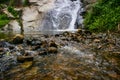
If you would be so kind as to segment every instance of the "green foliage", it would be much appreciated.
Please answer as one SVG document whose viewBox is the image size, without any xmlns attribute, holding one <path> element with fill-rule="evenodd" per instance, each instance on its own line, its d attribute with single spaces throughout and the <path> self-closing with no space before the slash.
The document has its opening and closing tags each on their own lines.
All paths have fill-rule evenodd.
<svg viewBox="0 0 120 80">
<path fill-rule="evenodd" d="M 10 0 L 9 5 L 10 6 L 14 6 L 15 2 L 15 0 Z"/>
<path fill-rule="evenodd" d="M 30 5 L 29 4 L 29 0 L 24 0 L 24 1 L 23 5 L 26 6 Z"/>
<path fill-rule="evenodd" d="M 19 13 L 18 11 L 14 10 L 14 8 L 10 6 L 7 8 L 8 10 L 13 16 L 17 18 Z"/>
<path fill-rule="evenodd" d="M 0 16 L 0 20 L 3 20 L 8 19 L 8 18 L 6 14 L 1 14 Z"/>
<path fill-rule="evenodd" d="M 0 32 L 0 39 L 6 39 L 7 37 L 7 35 L 3 33 Z"/>
<path fill-rule="evenodd" d="M 13 6 L 14 8 L 17 2 L 18 4 L 19 2 L 19 0 L 0 0 L 0 28 L 4 26 L 9 23 L 10 19 L 11 18 L 7 18 L 9 17 L 3 12 L 3 9 L 7 7 L 7 10 L 16 18 L 19 18 L 19 11 L 14 10 Z M 7 5 L 8 5 L 9 6 L 7 6 Z"/>
<path fill-rule="evenodd" d="M 116 30 L 117 28 L 117 26 L 120 21 L 120 0 L 99 0 L 97 3 L 92 6 L 92 8 L 86 15 L 84 22 L 86 28 L 94 32 L 103 32 L 109 30 Z"/>
<path fill-rule="evenodd" d="M 0 28 L 4 26 L 9 23 L 9 20 L 0 20 Z"/>
<path fill-rule="evenodd" d="M 0 14 L 0 28 L 4 26 L 9 23 L 10 20 L 9 19 L 7 16 L 8 15 L 2 14 Z"/>
<path fill-rule="evenodd" d="M 0 3 L 4 3 L 10 1 L 8 0 L 0 0 Z"/>
</svg>

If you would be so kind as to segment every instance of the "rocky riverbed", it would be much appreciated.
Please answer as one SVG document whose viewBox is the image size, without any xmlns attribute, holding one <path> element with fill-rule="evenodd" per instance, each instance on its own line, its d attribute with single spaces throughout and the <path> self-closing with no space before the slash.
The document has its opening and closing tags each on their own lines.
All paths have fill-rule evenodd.
<svg viewBox="0 0 120 80">
<path fill-rule="evenodd" d="M 0 80 L 119 80 L 120 78 L 120 35 L 117 33 L 103 33 L 95 34 L 88 31 L 80 30 L 78 30 L 78 31 L 74 33 L 66 32 L 59 34 L 52 35 L 38 34 L 36 38 L 35 34 L 31 36 L 21 35 L 16 35 L 15 37 L 8 41 L 6 41 L 2 39 L 0 42 Z"/>
</svg>

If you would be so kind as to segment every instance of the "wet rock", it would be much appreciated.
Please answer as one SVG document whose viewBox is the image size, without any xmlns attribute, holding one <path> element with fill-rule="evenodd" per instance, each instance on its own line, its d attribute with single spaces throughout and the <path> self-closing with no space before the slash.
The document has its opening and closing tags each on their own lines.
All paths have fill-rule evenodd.
<svg viewBox="0 0 120 80">
<path fill-rule="evenodd" d="M 82 30 L 80 29 L 77 30 L 79 31 L 75 32 L 81 35 L 82 34 Z"/>
<path fill-rule="evenodd" d="M 56 47 L 57 49 L 57 43 L 56 45 L 55 41 L 51 41 L 49 44 L 50 47 Z"/>
<path fill-rule="evenodd" d="M 59 34 L 55 34 L 55 37 L 59 37 L 61 35 Z"/>
<path fill-rule="evenodd" d="M 32 67 L 34 66 L 30 67 L 30 68 L 31 69 L 27 68 L 24 69 L 28 69 L 26 70 L 22 73 L 21 73 L 16 76 L 15 77 L 13 80 L 23 80 L 21 77 L 24 77 L 24 80 L 42 80 L 39 78 L 41 77 L 40 75 L 37 79 L 36 76 L 40 74 L 38 74 L 39 69 L 39 65 L 38 67 Z M 48 78 L 47 80 L 49 80 Z M 22 71 L 22 70 L 21 69 L 21 71 Z"/>
<path fill-rule="evenodd" d="M 1 40 L 0 43 L 0 47 L 7 47 L 14 46 L 4 40 Z"/>
<path fill-rule="evenodd" d="M 32 40 L 32 43 L 30 44 L 35 45 L 41 45 L 41 41 L 39 40 Z"/>
<path fill-rule="evenodd" d="M 28 45 L 31 45 L 32 41 L 32 39 L 24 39 L 24 43 Z"/>
<path fill-rule="evenodd" d="M 101 38 L 105 39 L 106 35 L 105 33 L 101 33 L 97 34 L 93 33 L 92 35 L 94 36 L 92 37 Z"/>
<path fill-rule="evenodd" d="M 70 32 L 66 32 L 68 31 L 65 32 L 61 35 L 65 36 L 69 36 L 70 34 Z"/>
<path fill-rule="evenodd" d="M 33 57 L 31 56 L 17 56 L 17 61 L 19 62 L 32 61 L 33 61 Z"/>
<path fill-rule="evenodd" d="M 57 51 L 58 51 L 56 47 L 49 47 L 48 49 L 48 53 L 57 53 Z"/>
<path fill-rule="evenodd" d="M 39 55 L 47 55 L 48 53 L 48 52 L 44 50 L 45 51 L 41 51 L 40 50 Z"/>
<path fill-rule="evenodd" d="M 115 42 L 116 43 L 114 39 L 108 39 L 106 40 L 110 43 L 108 44 L 114 44 L 115 46 Z"/>
<path fill-rule="evenodd" d="M 5 55 L 1 58 L 0 59 L 0 71 L 5 71 L 11 69 L 15 64 L 16 66 L 16 60 L 14 56 L 11 56 Z"/>
<path fill-rule="evenodd" d="M 18 44 L 23 43 L 24 36 L 19 34 L 15 35 L 12 41 L 14 44 Z"/>
<path fill-rule="evenodd" d="M 103 48 L 102 47 L 102 45 L 100 45 L 96 48 L 99 49 Z"/>
<path fill-rule="evenodd" d="M 33 49 L 33 50 L 37 50 L 40 49 L 40 45 L 36 45 L 38 46 L 34 46 Z"/>
<path fill-rule="evenodd" d="M 0 47 L 4 47 L 5 43 L 4 39 L 3 41 L 2 39 L 0 42 Z"/>
<path fill-rule="evenodd" d="M 45 39 L 46 38 L 50 37 L 48 35 L 44 35 Z"/>
<path fill-rule="evenodd" d="M 0 58 L 2 58 L 4 54 L 4 52 L 0 52 Z"/>
<path fill-rule="evenodd" d="M 4 50 L 4 48 L 0 48 L 0 52 L 3 52 Z"/>
<path fill-rule="evenodd" d="M 84 34 L 88 35 L 92 35 L 92 32 L 88 31 L 90 30 L 86 30 L 85 29 Z"/>
<path fill-rule="evenodd" d="M 80 37 L 79 35 L 76 40 L 78 41 L 76 42 L 80 42 L 82 39 L 81 35 Z"/>
<path fill-rule="evenodd" d="M 37 51 L 35 51 L 25 50 L 25 52 L 24 56 L 33 56 L 37 54 Z"/>
<path fill-rule="evenodd" d="M 61 37 L 61 40 L 67 40 L 67 38 L 65 37 Z"/>
<path fill-rule="evenodd" d="M 76 41 L 79 42 L 78 36 L 79 37 L 78 35 L 75 34 L 77 33 L 73 34 L 72 33 L 71 39 L 72 41 Z"/>
<path fill-rule="evenodd" d="M 39 67 L 33 67 L 25 73 L 28 73 L 26 74 L 36 75 L 39 69 Z M 26 80 L 30 80 L 31 78 L 30 79 L 26 79 Z M 31 76 L 30 75 L 30 77 L 31 77 Z"/>
<path fill-rule="evenodd" d="M 21 68 L 26 69 L 31 67 L 33 63 L 32 61 L 28 61 L 26 62 L 25 62 L 19 66 L 21 66 Z"/>
<path fill-rule="evenodd" d="M 41 42 L 41 47 L 44 48 L 48 47 L 48 42 L 46 40 Z"/>
<path fill-rule="evenodd" d="M 33 45 L 31 46 L 37 45 L 41 45 L 41 40 L 37 39 L 33 39 L 27 38 L 29 39 L 24 39 L 24 43 L 26 43 L 28 45 Z"/>
<path fill-rule="evenodd" d="M 10 51 L 11 50 L 15 48 L 15 46 L 11 45 L 9 47 Z"/>
<path fill-rule="evenodd" d="M 101 41 L 98 39 L 94 39 L 94 42 L 99 43 Z"/>
</svg>

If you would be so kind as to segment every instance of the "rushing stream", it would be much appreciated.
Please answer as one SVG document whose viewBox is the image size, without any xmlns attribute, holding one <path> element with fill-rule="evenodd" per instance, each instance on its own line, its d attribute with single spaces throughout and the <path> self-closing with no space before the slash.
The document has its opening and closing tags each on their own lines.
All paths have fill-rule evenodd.
<svg viewBox="0 0 120 80">
<path fill-rule="evenodd" d="M 108 51 L 109 47 L 105 47 L 110 45 L 111 44 L 105 43 L 91 43 L 92 39 L 84 39 L 83 44 L 81 38 L 79 38 L 80 40 L 80 42 L 76 41 L 75 40 L 74 38 L 63 35 L 59 35 L 58 37 L 52 36 L 48 37 L 44 36 L 41 35 L 39 39 L 37 40 L 34 39 L 29 42 L 24 42 L 23 44 L 15 45 L 10 44 L 6 42 L 5 41 L 3 46 L 4 52 L 3 50 L 4 54 L 3 56 L 1 52 L 0 59 L 0 78 L 3 80 L 119 80 L 120 78 L 120 66 L 119 61 L 120 63 L 119 57 L 119 53 L 113 53 L 112 51 Z M 43 55 L 37 54 L 42 52 L 48 48 L 50 48 L 49 44 L 52 42 L 55 41 L 56 44 L 60 45 L 62 45 L 56 49 L 58 49 L 57 53 L 52 53 L 47 50 Z M 17 56 L 21 56 L 19 55 L 26 55 L 26 57 L 30 55 L 35 57 L 34 58 L 32 61 L 30 61 L 20 62 L 16 60 Z M 104 48 L 102 49 L 97 49 L 98 45 L 100 46 L 101 44 L 109 44 L 102 47 Z M 119 50 L 119 48 L 117 47 L 112 50 L 120 51 Z M 42 47 L 44 46 L 46 42 L 46 47 L 44 48 Z M 69 34 L 72 35 L 74 35 L 74 33 Z M 43 42 L 43 44 L 42 46 L 41 42 Z M 96 45 L 96 47 L 93 46 Z M 27 56 L 26 54 L 27 52 Z"/>
<path fill-rule="evenodd" d="M 47 12 L 45 16 L 45 20 L 44 20 L 42 29 L 40 30 L 59 30 L 57 31 L 62 30 L 74 30 L 76 27 L 76 21 L 78 25 L 79 23 L 79 25 L 82 24 L 83 18 L 82 20 L 82 16 L 80 16 L 80 15 L 82 8 L 81 6 L 83 5 L 81 4 L 80 0 L 56 0 L 54 4 L 54 5 L 53 9 Z"/>
</svg>

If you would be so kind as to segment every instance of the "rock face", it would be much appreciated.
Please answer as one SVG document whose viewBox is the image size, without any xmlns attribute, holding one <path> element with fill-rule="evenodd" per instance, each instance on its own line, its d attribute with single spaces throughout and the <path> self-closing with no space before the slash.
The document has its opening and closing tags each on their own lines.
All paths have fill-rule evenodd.
<svg viewBox="0 0 120 80">
<path fill-rule="evenodd" d="M 38 31 L 40 26 L 41 26 L 41 22 L 43 21 L 44 17 L 45 14 L 52 8 L 55 1 L 56 0 L 29 0 L 29 1 L 31 5 L 27 7 L 22 7 L 18 9 L 21 10 L 22 10 L 22 14 L 21 18 L 23 26 L 24 33 L 29 33 L 27 32 L 31 33 L 31 31 Z M 21 33 L 21 29 L 22 31 L 20 24 L 19 26 L 19 22 L 16 20 L 12 20 L 9 24 L 5 26 L 3 30 L 6 32 L 6 31 L 16 33 Z"/>
<path fill-rule="evenodd" d="M 25 32 L 30 32 L 31 30 L 35 30 L 36 29 L 37 30 L 38 29 L 38 25 L 40 20 L 39 18 L 39 14 L 36 8 L 37 7 L 32 6 L 34 7 L 27 7 L 23 9 L 23 14 L 22 18 L 23 22 L 23 27 Z"/>
<path fill-rule="evenodd" d="M 12 20 L 11 22 L 10 20 L 10 23 L 6 25 L 3 29 L 4 31 L 8 33 L 9 32 L 17 33 L 21 33 L 21 28 L 19 24 L 16 20 Z"/>
<path fill-rule="evenodd" d="M 25 33 L 33 31 L 38 31 L 40 26 L 41 26 L 41 22 L 43 21 L 44 17 L 44 16 L 48 10 L 50 10 L 53 6 L 55 0 L 30 0 L 28 1 L 32 4 L 31 5 L 30 7 L 25 7 L 23 10 L 23 14 L 22 18 L 23 22 L 24 32 Z"/>
</svg>

